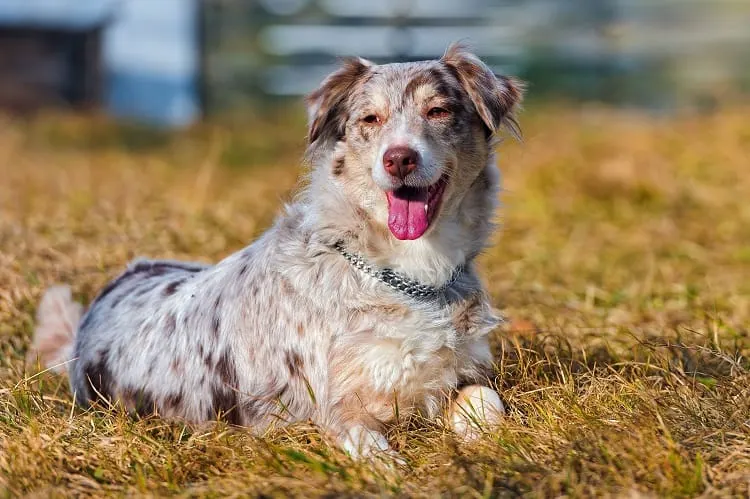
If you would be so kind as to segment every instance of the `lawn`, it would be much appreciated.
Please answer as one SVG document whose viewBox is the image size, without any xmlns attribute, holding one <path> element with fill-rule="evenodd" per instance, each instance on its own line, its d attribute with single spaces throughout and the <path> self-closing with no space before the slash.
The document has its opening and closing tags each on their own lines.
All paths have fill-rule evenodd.
<svg viewBox="0 0 750 499">
<path fill-rule="evenodd" d="M 34 312 L 44 287 L 61 282 L 70 284 L 78 298 L 86 302 L 134 256 L 215 261 L 251 242 L 271 223 L 280 205 L 296 191 L 305 132 L 301 113 L 294 110 L 224 121 L 172 136 L 110 124 L 104 119 L 46 116 L 23 121 L 0 117 L 0 496 L 51 497 L 73 495 L 286 496 L 575 496 L 747 497 L 750 492 L 750 117 L 750 107 L 720 110 L 709 114 L 660 117 L 603 108 L 544 106 L 523 114 L 524 143 L 504 142 L 499 160 L 504 173 L 502 229 L 480 262 L 491 296 L 510 321 L 491 335 L 496 355 L 495 381 L 510 412 L 501 427 L 471 445 L 461 444 L 438 424 L 413 419 L 394 429 L 388 438 L 409 463 L 394 473 L 355 462 L 325 442 L 312 426 L 302 425 L 256 437 L 222 423 L 201 428 L 152 418 L 137 420 L 105 407 L 83 410 L 73 406 L 66 378 L 38 371 L 23 360 L 34 326 Z"/>
</svg>

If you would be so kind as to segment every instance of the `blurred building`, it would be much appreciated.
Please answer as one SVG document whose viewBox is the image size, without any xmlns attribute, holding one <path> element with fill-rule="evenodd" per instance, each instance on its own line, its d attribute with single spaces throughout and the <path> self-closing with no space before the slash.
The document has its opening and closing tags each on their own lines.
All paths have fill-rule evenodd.
<svg viewBox="0 0 750 499">
<path fill-rule="evenodd" d="M 0 106 L 19 111 L 27 111 L 43 107 L 65 105 L 77 107 L 92 107 L 100 105 L 102 100 L 103 81 L 101 57 L 102 45 L 102 33 L 110 19 L 111 5 L 106 2 L 47 2 L 36 4 L 14 0 L 3 0 L 0 4 Z"/>
<path fill-rule="evenodd" d="M 0 106 L 21 111 L 26 111 L 51 106 L 98 107 L 116 116 L 175 126 L 185 125 L 199 118 L 202 112 L 201 85 L 201 0 L 0 0 Z"/>
</svg>

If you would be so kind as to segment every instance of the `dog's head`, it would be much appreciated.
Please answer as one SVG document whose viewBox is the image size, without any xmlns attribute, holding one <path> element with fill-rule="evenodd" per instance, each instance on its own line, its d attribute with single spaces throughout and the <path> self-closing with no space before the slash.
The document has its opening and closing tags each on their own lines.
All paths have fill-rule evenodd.
<svg viewBox="0 0 750 499">
<path fill-rule="evenodd" d="M 454 44 L 440 60 L 380 65 L 361 59 L 349 59 L 308 97 L 310 154 L 317 168 L 327 169 L 329 178 L 340 186 L 348 198 L 376 221 L 386 225 L 394 238 L 401 240 L 419 239 L 440 224 L 440 220 L 454 215 L 482 172 L 487 168 L 496 168 L 490 160 L 496 132 L 505 124 L 515 131 L 514 110 L 521 100 L 521 86 L 512 79 L 496 75 L 474 55 Z"/>
</svg>

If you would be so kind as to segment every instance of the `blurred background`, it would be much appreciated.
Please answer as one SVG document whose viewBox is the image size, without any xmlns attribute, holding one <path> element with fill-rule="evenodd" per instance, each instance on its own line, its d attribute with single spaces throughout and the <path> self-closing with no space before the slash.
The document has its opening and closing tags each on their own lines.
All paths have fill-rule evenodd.
<svg viewBox="0 0 750 499">
<path fill-rule="evenodd" d="M 182 127 L 203 119 L 247 107 L 272 106 L 311 90 L 335 64 L 336 57 L 355 54 L 379 61 L 427 59 L 441 55 L 448 42 L 466 40 L 497 72 L 517 75 L 529 82 L 532 102 L 546 99 L 602 102 L 663 112 L 684 108 L 710 109 L 717 103 L 750 90 L 750 3 L 746 0 L 205 0 L 1 0 L 0 5 L 0 106 L 18 113 L 47 108 L 97 109 L 112 116 L 169 127 Z"/>
</svg>

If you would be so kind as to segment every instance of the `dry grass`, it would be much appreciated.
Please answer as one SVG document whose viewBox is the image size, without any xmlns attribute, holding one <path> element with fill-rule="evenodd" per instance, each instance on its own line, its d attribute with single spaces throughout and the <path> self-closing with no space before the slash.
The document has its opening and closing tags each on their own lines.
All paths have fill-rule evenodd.
<svg viewBox="0 0 750 499">
<path fill-rule="evenodd" d="M 525 114 L 526 143 L 504 145 L 502 162 L 506 180 L 504 231 L 481 261 L 492 295 L 514 321 L 493 335 L 497 356 L 497 382 L 511 411 L 501 428 L 473 446 L 462 446 L 435 425 L 414 421 L 394 430 L 391 441 L 409 459 L 409 469 L 391 475 L 354 462 L 324 443 L 313 428 L 302 426 L 256 438 L 224 426 L 197 428 L 153 419 L 133 421 L 118 411 L 74 409 L 65 379 L 47 374 L 38 376 L 22 361 L 34 323 L 33 314 L 42 289 L 55 282 L 68 282 L 85 301 L 135 255 L 215 260 L 247 244 L 269 224 L 281 202 L 294 188 L 304 132 L 297 115 L 252 119 L 239 125 L 206 127 L 174 138 L 116 129 L 106 123 L 50 116 L 25 123 L 3 121 L 0 133 L 0 496 L 143 495 L 409 496 L 603 496 L 607 495 L 708 496 L 747 496 L 750 492 L 750 223 L 750 108 L 659 120 L 618 111 L 545 108 Z"/>
</svg>

